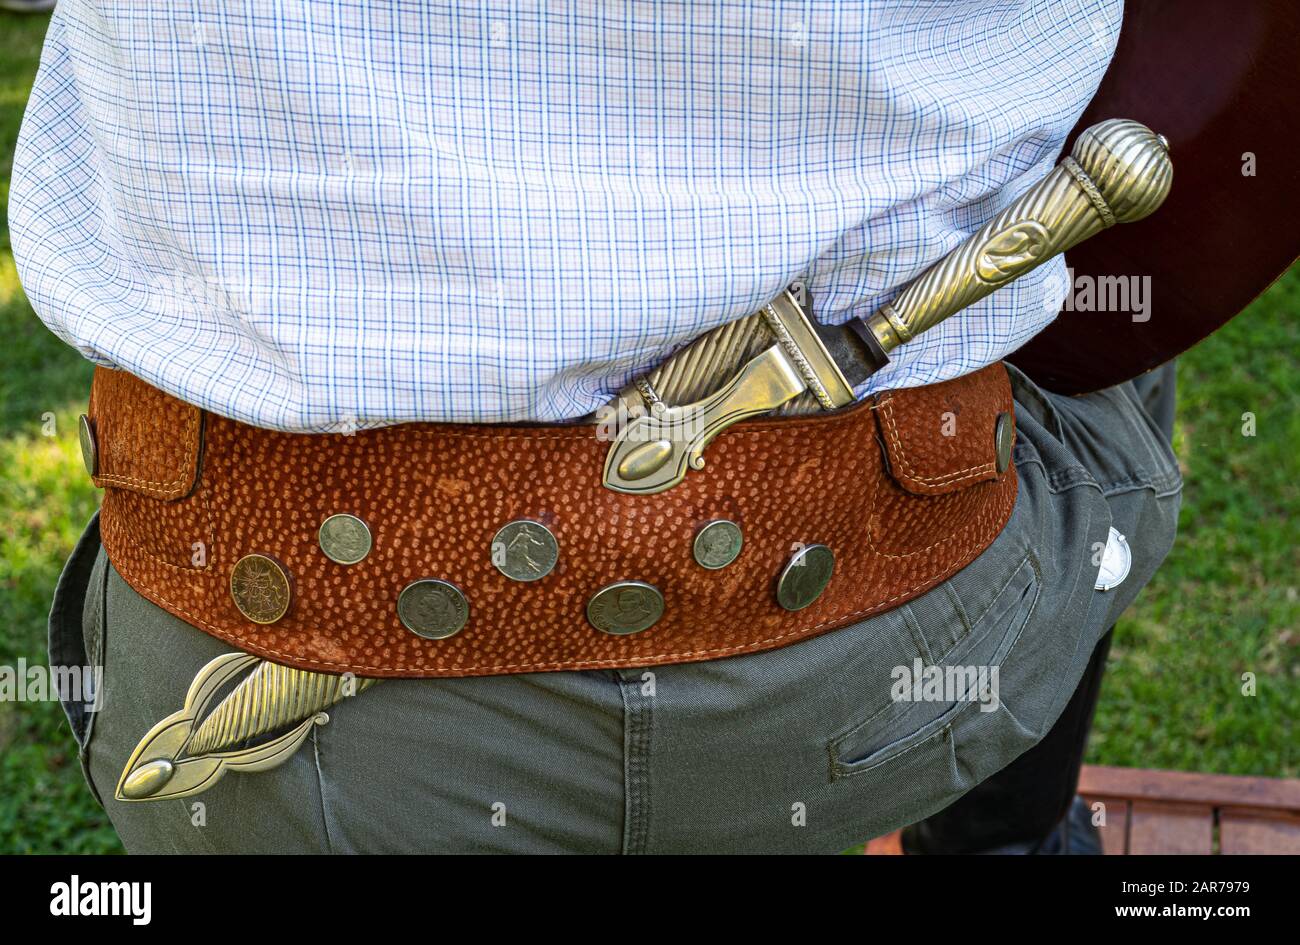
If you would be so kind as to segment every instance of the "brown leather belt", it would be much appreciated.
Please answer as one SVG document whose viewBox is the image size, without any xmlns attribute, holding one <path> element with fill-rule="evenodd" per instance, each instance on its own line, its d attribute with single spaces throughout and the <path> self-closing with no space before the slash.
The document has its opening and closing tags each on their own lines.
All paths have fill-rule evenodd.
<svg viewBox="0 0 1300 945">
<path fill-rule="evenodd" d="M 987 547 L 1009 518 L 1018 487 L 1010 456 L 1012 401 L 1007 374 L 1000 364 L 943 384 L 889 392 L 844 410 L 810 417 L 749 421 L 729 429 L 712 445 L 707 467 L 668 492 L 644 497 L 615 493 L 600 485 L 607 447 L 592 425 L 498 425 L 408 424 L 350 434 L 304 435 L 263 430 L 199 410 L 124 372 L 96 369 L 86 433 L 103 499 L 100 530 L 109 558 L 130 587 L 170 613 L 242 650 L 298 668 L 381 677 L 435 677 L 641 666 L 706 660 L 775 648 L 844 626 L 918 596 L 959 570 Z M 397 598 L 410 583 L 430 578 L 454 584 L 469 606 L 463 629 L 441 640 L 417 636 L 398 615 Z M 493 561 L 492 543 L 503 525 L 523 519 L 545 525 L 559 545 L 554 568 L 538 581 L 511 580 Z M 644 631 L 616 634 L 599 631 L 587 616 L 592 595 L 622 581 L 645 582 L 662 596 L 663 615 Z M 285 573 L 292 589 L 285 613 L 270 623 L 253 622 L 232 596 L 232 569 L 248 555 L 263 555 Z M 815 543 L 833 551 L 835 567 L 825 590 L 803 609 L 790 611 L 777 600 L 777 581 L 793 556 Z M 318 535 L 322 521 L 341 512 L 357 517 L 370 529 L 370 551 L 356 564 L 341 564 L 324 554 Z M 691 552 L 700 527 L 719 518 L 738 524 L 744 540 L 740 556 L 721 569 L 701 567 Z"/>
</svg>

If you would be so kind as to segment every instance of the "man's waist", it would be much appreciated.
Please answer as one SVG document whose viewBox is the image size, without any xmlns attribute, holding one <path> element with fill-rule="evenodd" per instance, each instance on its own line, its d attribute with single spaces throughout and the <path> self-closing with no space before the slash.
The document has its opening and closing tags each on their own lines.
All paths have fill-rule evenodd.
<svg viewBox="0 0 1300 945">
<path fill-rule="evenodd" d="M 999 364 L 942 384 L 890 392 L 841 411 L 808 417 L 750 421 L 723 433 L 711 448 L 707 467 L 667 493 L 645 496 L 619 494 L 601 486 L 607 444 L 592 425 L 465 425 L 413 423 L 341 436 L 271 432 L 201 411 L 122 372 L 97 370 L 84 438 L 97 485 L 106 488 L 102 516 L 103 542 L 117 570 L 140 594 L 197 627 L 259 656 L 303 668 L 368 676 L 459 676 L 690 662 L 774 648 L 844 625 L 914 598 L 964 566 L 992 542 L 1011 512 L 1017 486 L 1010 458 L 1012 406 L 1006 371 Z"/>
</svg>

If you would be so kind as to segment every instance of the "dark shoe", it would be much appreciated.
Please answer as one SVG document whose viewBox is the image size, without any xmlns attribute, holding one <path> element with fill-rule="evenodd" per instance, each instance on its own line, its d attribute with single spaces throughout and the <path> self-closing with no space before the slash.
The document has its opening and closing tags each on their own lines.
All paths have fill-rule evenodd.
<svg viewBox="0 0 1300 945">
<path fill-rule="evenodd" d="M 1081 797 L 1075 796 L 1066 815 L 1047 836 L 1032 842 L 1018 842 L 971 852 L 983 855 L 1100 855 L 1102 851 L 1099 832 L 1092 822 L 1092 812 Z M 937 855 L 950 852 L 926 843 L 926 834 L 923 823 L 906 827 L 902 832 L 901 843 L 904 855 Z"/>
<path fill-rule="evenodd" d="M 1050 835 L 1040 843 L 1038 849 L 1025 852 L 1044 855 L 1099 855 L 1103 854 L 1100 833 L 1092 821 L 1092 811 L 1081 797 L 1076 795 L 1066 815 Z"/>
</svg>

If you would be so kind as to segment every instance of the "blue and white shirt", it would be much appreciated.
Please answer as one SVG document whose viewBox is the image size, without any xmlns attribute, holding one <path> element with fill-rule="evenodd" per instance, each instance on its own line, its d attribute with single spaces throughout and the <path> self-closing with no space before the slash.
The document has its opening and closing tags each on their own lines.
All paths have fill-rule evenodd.
<svg viewBox="0 0 1300 945">
<path fill-rule="evenodd" d="M 415 421 L 559 420 L 589 414 L 625 383 L 704 331 L 754 311 L 797 277 L 807 280 L 822 321 L 866 315 L 1048 171 L 1110 61 L 1121 20 L 1121 0 L 919 0 L 764 2 L 436 2 L 399 0 L 62 0 L 54 14 L 17 150 L 11 188 L 11 242 L 32 305 L 53 331 L 96 362 L 125 369 L 190 402 L 242 421 L 282 430 L 323 431 Z M 974 370 L 1017 348 L 1053 318 L 1067 286 L 1058 259 L 904 346 L 859 392 L 937 382 Z"/>
</svg>

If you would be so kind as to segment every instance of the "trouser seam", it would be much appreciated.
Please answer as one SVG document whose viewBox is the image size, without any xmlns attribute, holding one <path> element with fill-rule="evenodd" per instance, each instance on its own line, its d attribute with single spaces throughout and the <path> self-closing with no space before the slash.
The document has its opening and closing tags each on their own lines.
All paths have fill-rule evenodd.
<svg viewBox="0 0 1300 945">
<path fill-rule="evenodd" d="M 1036 466 L 1052 494 L 1057 495 L 1081 487 L 1094 489 L 1106 498 L 1137 491 L 1151 491 L 1158 499 L 1181 493 L 1183 486 L 1181 475 L 1149 475 L 1141 474 L 1124 479 L 1099 483 L 1084 466 L 1070 466 L 1063 469 L 1049 470 L 1042 460 L 1036 457 L 1017 458 L 1016 465 L 1018 470 Z"/>
<path fill-rule="evenodd" d="M 313 763 L 317 781 L 321 815 L 326 844 L 326 851 L 331 854 L 335 853 L 329 822 L 329 816 L 326 805 L 324 779 L 321 767 L 317 732 L 320 726 L 313 726 L 311 736 Z"/>
<path fill-rule="evenodd" d="M 1179 494 L 1182 490 L 1182 483 L 1181 478 L 1162 477 L 1158 478 L 1139 478 L 1111 483 L 1103 487 L 1103 494 L 1108 498 L 1140 491 L 1152 491 L 1155 498 L 1165 498 Z"/>
<path fill-rule="evenodd" d="M 650 803 L 649 758 L 650 741 L 653 724 L 652 700 L 644 698 L 640 692 L 641 680 L 619 673 L 619 684 L 624 707 L 624 767 L 625 795 L 624 828 L 622 851 L 625 855 L 645 853 L 648 844 Z M 629 674 L 639 671 L 629 670 Z"/>
</svg>

